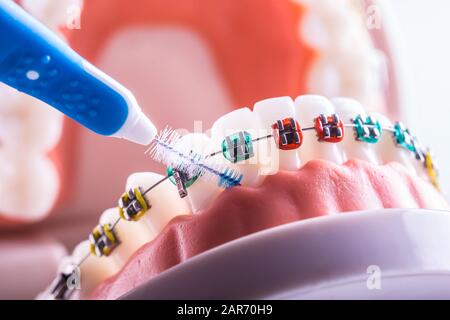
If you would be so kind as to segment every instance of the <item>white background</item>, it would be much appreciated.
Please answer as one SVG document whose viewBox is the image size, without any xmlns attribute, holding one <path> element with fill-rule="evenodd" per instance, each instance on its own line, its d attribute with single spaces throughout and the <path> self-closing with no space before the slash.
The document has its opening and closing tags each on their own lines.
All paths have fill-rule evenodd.
<svg viewBox="0 0 450 320">
<path fill-rule="evenodd" d="M 408 116 L 409 124 L 424 145 L 430 146 L 435 153 L 440 176 L 441 187 L 449 200 L 450 192 L 450 60 L 450 0 L 389 0 L 392 9 L 398 30 L 401 53 L 407 73 L 407 85 L 411 112 Z"/>
</svg>

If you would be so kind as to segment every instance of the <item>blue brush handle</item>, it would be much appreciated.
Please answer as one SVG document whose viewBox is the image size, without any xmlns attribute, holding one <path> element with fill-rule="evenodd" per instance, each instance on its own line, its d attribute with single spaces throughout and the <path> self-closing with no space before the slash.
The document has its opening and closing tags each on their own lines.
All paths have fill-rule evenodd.
<svg viewBox="0 0 450 320">
<path fill-rule="evenodd" d="M 87 65 L 85 61 L 60 39 L 44 26 L 11 1 L 7 0 L 0 0 L 0 80 L 10 86 L 47 103 L 86 127 L 102 135 L 112 135 L 120 129 L 128 117 L 128 102 L 116 89 L 115 87 L 100 77 L 94 67 Z"/>
</svg>

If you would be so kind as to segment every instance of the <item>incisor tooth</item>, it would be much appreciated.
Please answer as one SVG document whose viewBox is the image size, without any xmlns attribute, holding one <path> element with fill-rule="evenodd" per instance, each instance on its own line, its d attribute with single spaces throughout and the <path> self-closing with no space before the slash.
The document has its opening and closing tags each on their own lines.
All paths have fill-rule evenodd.
<svg viewBox="0 0 450 320">
<path fill-rule="evenodd" d="M 335 143 L 325 142 L 317 142 L 315 136 L 315 130 L 304 132 L 305 137 L 305 141 L 301 147 L 298 150 L 299 157 L 302 164 L 304 164 L 310 160 L 321 159 L 331 161 L 339 164 L 343 162 L 344 158 L 342 150 Z M 332 103 L 327 99 L 321 96 L 315 95 L 303 95 L 295 98 L 295 105 L 297 118 L 302 128 L 313 127 L 315 118 L 322 114 L 330 116 L 335 113 L 335 109 Z"/>
<path fill-rule="evenodd" d="M 279 120 L 290 118 L 296 119 L 294 103 L 290 97 L 278 97 L 260 101 L 255 104 L 252 112 L 258 116 L 263 126 L 270 132 L 272 131 L 271 127 Z M 264 143 L 264 140 L 258 142 L 260 148 L 266 148 L 270 159 L 270 165 L 266 167 L 268 170 L 261 172 L 264 174 L 273 174 L 280 170 L 297 170 L 300 166 L 297 150 L 282 150 L 278 148 L 273 137 Z"/>
<path fill-rule="evenodd" d="M 258 186 L 263 182 L 264 176 L 260 174 L 261 165 L 258 161 L 259 147 L 259 142 L 250 142 L 249 140 L 257 138 L 268 133 L 256 115 L 248 108 L 240 108 L 229 113 L 221 117 L 215 121 L 211 129 L 211 137 L 213 141 L 213 146 L 218 150 L 225 148 L 229 159 L 223 159 L 224 155 L 217 155 L 217 160 L 231 168 L 243 174 L 242 185 L 247 186 Z M 231 147 L 234 144 L 236 148 Z M 245 138 L 248 142 L 244 142 Z"/>
<path fill-rule="evenodd" d="M 379 162 L 373 145 L 367 142 L 356 140 L 355 129 L 351 127 L 345 127 L 346 130 L 343 141 L 339 145 L 342 149 L 347 160 L 356 159 L 365 160 L 375 164 Z M 366 119 L 366 114 L 364 109 L 360 103 L 355 100 L 348 98 L 336 98 L 331 100 L 335 106 L 336 112 L 345 124 L 352 124 L 352 120 L 354 119 L 359 115 Z"/>
</svg>

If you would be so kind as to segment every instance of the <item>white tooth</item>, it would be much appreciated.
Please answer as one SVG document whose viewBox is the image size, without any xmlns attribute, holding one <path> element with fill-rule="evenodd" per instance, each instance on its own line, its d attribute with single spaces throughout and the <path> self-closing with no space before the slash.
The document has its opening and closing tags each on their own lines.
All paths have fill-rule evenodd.
<svg viewBox="0 0 450 320">
<path fill-rule="evenodd" d="M 263 100 L 255 104 L 252 112 L 258 116 L 263 126 L 270 131 L 273 124 L 280 120 L 288 118 L 295 118 L 295 108 L 293 100 L 289 97 L 279 97 L 275 98 Z M 269 170 L 264 174 L 273 174 L 279 170 L 297 170 L 300 166 L 297 150 L 282 150 L 278 148 L 273 137 L 264 143 L 265 140 L 258 142 L 261 149 L 264 146 L 268 150 L 270 157 L 270 163 Z"/>
<path fill-rule="evenodd" d="M 351 127 L 345 127 L 344 139 L 338 146 L 342 148 L 347 160 L 356 159 L 365 160 L 375 164 L 379 162 L 373 145 L 367 142 L 356 140 L 355 129 Z M 359 114 L 364 119 L 366 119 L 367 115 L 364 109 L 360 103 L 353 99 L 347 98 L 336 98 L 332 100 L 336 112 L 344 123 L 345 124 L 352 124 L 352 120 Z"/>
<path fill-rule="evenodd" d="M 83 0 L 62 0 L 57 1 L 47 0 L 22 0 L 21 5 L 34 16 L 51 28 L 56 31 L 59 27 L 64 25 L 69 28 L 74 28 L 79 27 L 79 21 L 77 21 L 81 12 L 81 8 Z"/>
<path fill-rule="evenodd" d="M 415 162 L 417 161 L 412 154 L 412 153 L 406 150 L 399 146 L 397 146 L 394 140 L 392 132 L 383 129 L 382 135 L 379 142 L 374 145 L 381 163 L 385 164 L 393 161 L 398 162 L 402 164 L 412 172 L 416 173 L 415 166 Z M 382 127 L 392 127 L 392 122 L 388 118 L 383 115 L 375 112 L 370 114 L 375 117 L 380 123 Z"/>
<path fill-rule="evenodd" d="M 108 257 L 110 259 L 120 268 L 126 263 L 130 256 L 136 252 L 141 246 L 151 241 L 155 235 L 153 232 L 149 232 L 147 228 L 141 223 L 133 221 L 119 220 L 120 217 L 118 208 L 112 208 L 107 210 L 102 214 L 99 222 L 101 225 L 108 224 L 110 227 L 115 225 L 114 232 L 120 242 L 120 243 L 111 253 Z"/>
<path fill-rule="evenodd" d="M 63 274 L 68 274 L 72 273 L 72 274 L 71 278 L 67 280 L 66 284 L 71 283 L 69 284 L 76 286 L 78 290 L 79 289 L 81 288 L 81 274 L 80 269 L 76 269 L 74 270 L 78 264 L 81 260 L 79 259 L 75 260 L 72 256 L 65 256 L 60 262 L 58 266 L 58 273 Z M 70 299 L 77 300 L 81 299 L 80 294 L 76 289 L 72 296 L 71 294 Z"/>
<path fill-rule="evenodd" d="M 318 142 L 315 129 L 309 131 L 304 131 L 304 142 L 298 150 L 300 161 L 304 164 L 309 161 L 315 159 L 319 159 L 328 160 L 337 163 L 342 163 L 344 160 L 343 152 L 335 143 L 325 142 Z M 295 101 L 295 105 L 297 118 L 302 128 L 314 127 L 314 119 L 321 114 L 328 115 L 335 113 L 335 109 L 332 103 L 327 99 L 321 96 L 315 95 L 304 95 L 296 98 Z"/>
<path fill-rule="evenodd" d="M 69 279 L 67 280 L 66 284 L 69 283 L 79 288 L 80 284 L 80 273 L 75 269 L 77 265 L 72 256 L 65 256 L 59 261 L 57 272 L 57 277 L 61 274 L 67 275 L 72 273 L 74 275 Z M 51 300 L 55 297 L 52 296 L 53 284 L 52 282 L 46 289 L 37 295 L 36 300 Z M 76 300 L 80 299 L 79 292 L 73 292 L 70 298 Z"/>
<path fill-rule="evenodd" d="M 411 165 L 414 169 L 414 171 L 416 174 L 424 179 L 428 180 L 429 176 L 425 166 L 425 154 L 422 154 L 423 159 L 417 159 L 415 153 L 408 150 L 402 149 L 408 153 L 409 153 L 409 157 L 406 158 L 410 161 L 411 161 Z M 419 153 L 426 151 L 427 150 L 422 147 L 425 147 L 417 140 L 416 139 L 415 146 Z M 414 137 L 414 132 L 412 132 L 412 133 Z"/>
<path fill-rule="evenodd" d="M 57 171 L 51 160 L 44 156 L 33 154 L 16 154 L 7 149 L 1 149 L 0 154 L 0 212 L 15 219 L 34 220 L 38 220 L 44 216 L 50 211 L 57 199 L 59 187 L 59 179 Z"/>
<path fill-rule="evenodd" d="M 192 213 L 196 213 L 208 207 L 212 202 L 220 193 L 223 189 L 217 185 L 217 182 L 206 179 L 198 178 L 192 185 L 187 188 L 188 197 L 191 207 Z M 212 147 L 212 140 L 204 134 L 187 134 L 180 138 L 176 144 L 176 149 L 186 154 L 192 151 L 196 154 L 206 156 L 215 151 Z"/>
<path fill-rule="evenodd" d="M 425 154 L 422 154 L 423 158 L 424 159 L 417 159 L 414 154 L 413 164 L 415 168 L 417 174 L 424 179 L 428 180 L 431 178 L 430 177 L 425 166 Z M 417 141 L 417 143 L 416 148 L 422 152 L 426 152 L 426 148 Z"/>
<path fill-rule="evenodd" d="M 1 87 L 1 92 L 10 97 L 6 102 L 7 105 L 0 106 L 0 139 L 4 145 L 11 149 L 27 149 L 27 151 L 47 151 L 53 148 L 60 139 L 62 132 L 63 119 L 61 113 L 42 102 L 32 97 L 16 92 L 13 89 Z"/>
<path fill-rule="evenodd" d="M 211 137 L 213 141 L 213 145 L 219 152 L 222 148 L 222 143 L 226 137 L 239 132 L 246 132 L 254 139 L 268 134 L 270 131 L 266 130 L 256 115 L 248 108 L 240 108 L 225 115 L 216 120 L 211 129 Z M 263 181 L 265 176 L 261 175 L 260 171 L 262 167 L 258 160 L 259 150 L 258 152 L 259 142 L 252 142 L 254 155 L 249 159 L 240 161 L 237 163 L 233 163 L 224 158 L 224 155 L 220 154 L 216 156 L 216 159 L 219 163 L 226 164 L 229 168 L 237 171 L 241 174 L 243 174 L 242 185 L 247 186 L 259 186 Z"/>
<path fill-rule="evenodd" d="M 115 274 L 119 270 L 112 260 L 107 257 L 97 257 L 90 253 L 90 243 L 86 240 L 76 246 L 72 254 L 73 263 L 78 264 L 82 261 L 84 262 L 80 266 L 79 273 L 81 280 L 79 290 L 79 295 L 81 299 L 87 299 L 96 287 L 107 278 Z M 87 259 L 85 259 L 87 255 L 89 255 Z"/>
<path fill-rule="evenodd" d="M 380 53 L 376 51 L 365 48 L 361 49 L 354 48 L 355 52 L 359 52 L 345 55 L 339 60 L 342 67 L 340 74 L 341 74 L 342 88 L 340 95 L 354 98 L 364 104 L 366 108 L 376 109 L 380 107 L 375 103 L 380 103 L 382 99 L 380 94 L 384 84 L 385 70 L 383 66 L 383 61 Z"/>
<path fill-rule="evenodd" d="M 308 78 L 308 90 L 311 92 L 318 92 L 326 96 L 334 96 L 341 95 L 342 90 L 342 86 L 341 73 L 339 69 L 334 60 L 327 57 L 320 57 L 312 66 Z"/>
<path fill-rule="evenodd" d="M 308 3 L 308 9 L 304 17 L 300 30 L 302 37 L 318 51 L 318 57 L 313 64 L 307 80 L 307 91 L 329 96 L 346 96 L 356 99 L 369 109 L 374 109 L 382 102 L 384 79 L 386 69 L 379 52 L 374 47 L 367 29 L 363 27 L 363 20 L 366 20 L 363 8 L 354 1 L 320 1 Z"/>
<path fill-rule="evenodd" d="M 329 47 L 332 42 L 330 38 L 330 34 L 328 30 L 328 26 L 326 25 L 324 20 L 317 11 L 317 10 L 308 10 L 309 12 L 304 17 L 301 30 L 301 34 L 304 40 L 310 45 L 317 50 L 324 51 L 329 50 Z"/>
<path fill-rule="evenodd" d="M 15 109 L 18 104 L 20 101 L 22 94 L 20 93 L 16 90 L 0 82 L 0 115 L 4 117 L 3 112 L 8 112 Z"/>
<path fill-rule="evenodd" d="M 54 148 L 61 138 L 63 125 L 63 117 L 61 113 L 42 102 L 28 96 L 24 98 L 24 114 L 22 126 L 19 138 L 23 145 L 26 145 L 28 150 L 48 151 Z"/>
<path fill-rule="evenodd" d="M 176 187 L 170 182 L 170 181 L 166 180 L 146 194 L 145 197 L 148 201 L 151 207 L 143 217 L 138 221 L 142 221 L 149 229 L 149 231 L 156 235 L 160 233 L 170 220 L 180 215 L 187 215 L 191 213 L 188 202 L 186 198 L 180 198 Z M 131 188 L 141 187 L 143 193 L 144 191 L 163 178 L 163 176 L 152 172 L 144 172 L 142 173 L 135 173 L 128 177 L 126 186 L 127 190 Z"/>
</svg>

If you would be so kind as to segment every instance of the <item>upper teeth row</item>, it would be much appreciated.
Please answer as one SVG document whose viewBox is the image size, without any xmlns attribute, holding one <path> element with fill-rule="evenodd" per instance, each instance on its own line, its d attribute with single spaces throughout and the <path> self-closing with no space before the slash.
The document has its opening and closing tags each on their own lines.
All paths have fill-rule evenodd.
<svg viewBox="0 0 450 320">
<path fill-rule="evenodd" d="M 429 151 L 420 147 L 417 138 L 411 134 L 410 130 L 406 128 L 402 122 L 397 122 L 392 126 L 382 127 L 379 121 L 373 116 L 357 115 L 350 124 L 342 122 L 337 113 L 329 115 L 321 114 L 314 119 L 314 126 L 310 127 L 302 128 L 296 119 L 292 118 L 287 118 L 278 120 L 272 125 L 273 133 L 256 138 L 252 138 L 251 134 L 246 131 L 240 131 L 225 138 L 222 143 L 222 150 L 211 154 L 206 157 L 211 157 L 222 153 L 224 157 L 232 163 L 236 163 L 247 160 L 255 155 L 253 151 L 253 143 L 265 139 L 274 138 L 277 147 L 281 150 L 291 150 L 299 148 L 303 142 L 303 131 L 315 130 L 317 135 L 318 141 L 323 142 L 335 143 L 343 141 L 344 135 L 344 127 L 353 127 L 356 140 L 371 143 L 375 143 L 379 141 L 383 130 L 393 133 L 394 142 L 399 146 L 404 148 L 409 151 L 413 152 L 416 158 L 424 162 L 424 166 L 428 166 L 424 160 Z"/>
<path fill-rule="evenodd" d="M 302 146 L 303 142 L 303 131 L 315 130 L 319 142 L 337 143 L 343 141 L 346 127 L 353 128 L 354 132 L 354 136 L 356 140 L 373 144 L 377 143 L 380 139 L 384 131 L 390 132 L 396 145 L 414 154 L 415 158 L 421 162 L 426 169 L 430 179 L 433 185 L 438 186 L 436 172 L 429 149 L 422 148 L 418 141 L 417 137 L 411 134 L 410 130 L 406 128 L 402 122 L 396 122 L 391 126 L 382 126 L 374 115 L 367 116 L 360 114 L 351 119 L 351 123 L 344 123 L 336 112 L 329 115 L 321 114 L 313 120 L 314 126 L 302 128 L 297 120 L 291 117 L 278 120 L 272 124 L 273 133 L 254 138 L 248 131 L 239 131 L 231 135 L 225 137 L 222 142 L 222 150 L 210 153 L 203 158 L 206 159 L 222 154 L 224 158 L 233 163 L 237 163 L 245 161 L 255 156 L 253 143 L 272 138 L 279 150 L 294 150 Z M 198 174 L 194 176 L 184 173 L 181 188 L 190 180 L 198 178 Z M 169 175 L 174 175 L 170 172 L 174 169 L 169 167 Z M 162 149 L 167 150 L 166 146 L 161 146 Z M 175 148 L 168 151 L 174 153 Z M 160 158 L 156 160 L 165 161 Z M 184 189 L 183 194 L 187 195 Z M 183 171 L 178 166 L 178 170 Z"/>
</svg>

